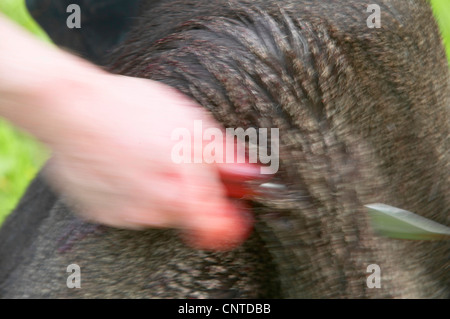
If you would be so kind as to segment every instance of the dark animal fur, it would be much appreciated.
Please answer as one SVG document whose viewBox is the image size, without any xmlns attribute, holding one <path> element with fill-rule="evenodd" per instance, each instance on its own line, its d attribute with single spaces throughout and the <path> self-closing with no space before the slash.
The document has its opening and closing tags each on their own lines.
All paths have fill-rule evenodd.
<svg viewBox="0 0 450 319">
<path fill-rule="evenodd" d="M 438 31 L 427 2 L 423 0 L 319 1 L 246 1 L 150 1 L 129 38 L 112 56 L 110 71 L 162 81 L 193 97 L 227 127 L 280 127 L 280 171 L 277 178 L 289 187 L 276 201 L 258 197 L 253 204 L 257 220 L 253 237 L 243 246 L 232 252 L 214 253 L 193 250 L 181 244 L 172 231 L 153 230 L 136 232 L 97 227 L 80 222 L 64 205 L 63 199 L 53 197 L 40 178 L 31 186 L 22 203 L 6 223 L 0 234 L 0 295 L 4 297 L 356 297 L 450 297 L 450 246 L 448 242 L 402 241 L 378 237 L 371 231 L 363 204 L 381 202 L 407 209 L 444 224 L 449 225 L 450 185 L 448 68 Z M 66 288 L 66 266 L 72 263 L 80 264 L 82 273 L 82 289 Z M 382 28 L 367 29 L 367 4 L 379 3 L 382 14 Z M 368 264 L 381 265 L 382 289 L 369 289 L 366 283 Z M 44 197 L 36 198 L 36 192 L 42 192 Z M 17 229 L 32 231 L 29 235 Z"/>
</svg>

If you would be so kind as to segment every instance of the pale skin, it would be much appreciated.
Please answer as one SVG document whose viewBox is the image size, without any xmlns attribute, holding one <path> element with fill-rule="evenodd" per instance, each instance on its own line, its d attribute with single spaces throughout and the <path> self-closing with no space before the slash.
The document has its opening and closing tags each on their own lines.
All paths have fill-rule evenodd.
<svg viewBox="0 0 450 319">
<path fill-rule="evenodd" d="M 256 167 L 245 164 L 175 164 L 171 158 L 171 151 L 175 141 L 171 140 L 171 133 L 176 128 L 192 128 L 195 120 L 202 120 L 204 129 L 211 127 L 221 127 L 212 117 L 194 102 L 174 89 L 157 82 L 110 74 L 79 58 L 54 47 L 40 42 L 0 15 L 0 115 L 35 136 L 52 150 L 52 157 L 48 165 L 47 176 L 52 186 L 62 194 L 80 215 L 92 221 L 119 228 L 141 229 L 151 227 L 180 229 L 188 243 L 197 248 L 218 250 L 231 248 L 241 243 L 248 236 L 252 221 L 241 207 L 230 201 L 218 175 L 230 173 L 239 176 L 254 175 Z"/>
</svg>

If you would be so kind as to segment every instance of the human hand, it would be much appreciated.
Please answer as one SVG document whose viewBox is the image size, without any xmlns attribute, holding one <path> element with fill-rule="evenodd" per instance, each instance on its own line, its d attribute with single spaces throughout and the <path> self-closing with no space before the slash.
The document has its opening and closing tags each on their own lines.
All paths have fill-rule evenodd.
<svg viewBox="0 0 450 319">
<path fill-rule="evenodd" d="M 238 244 L 246 238 L 251 226 L 251 217 L 227 199 L 227 191 L 218 178 L 228 174 L 239 178 L 255 176 L 260 170 L 244 164 L 175 164 L 171 157 L 172 145 L 171 134 L 175 128 L 192 128 L 194 120 L 201 120 L 204 128 L 220 126 L 202 109 L 189 99 L 170 87 L 152 81 L 108 74 L 87 62 L 63 51 L 41 43 L 0 15 L 0 26 L 4 40 L 0 42 L 0 115 L 34 135 L 52 149 L 53 157 L 47 170 L 49 179 L 58 191 L 62 191 L 78 212 L 90 220 L 117 227 L 127 228 L 168 227 L 180 229 L 191 244 L 197 247 L 209 249 L 226 249 Z"/>
<path fill-rule="evenodd" d="M 168 227 L 182 230 L 185 238 L 193 246 L 205 249 L 228 249 L 240 243 L 248 236 L 252 222 L 244 207 L 240 207 L 228 200 L 225 188 L 220 181 L 219 175 L 234 176 L 238 178 L 257 176 L 259 168 L 245 164 L 176 164 L 171 157 L 172 148 L 176 141 L 171 141 L 171 134 L 177 128 L 193 129 L 194 120 L 202 120 L 203 129 L 210 127 L 221 128 L 208 113 L 179 92 L 163 84 L 147 80 L 105 74 L 96 79 L 89 79 L 89 89 L 81 88 L 73 90 L 72 95 L 67 97 L 67 88 L 55 89 L 52 97 L 66 91 L 59 99 L 62 105 L 55 109 L 65 109 L 64 125 L 57 126 L 46 140 L 54 152 L 48 171 L 51 183 L 64 193 L 79 213 L 89 220 L 116 227 L 140 229 L 147 227 Z M 193 150 L 202 146 L 193 144 Z"/>
</svg>

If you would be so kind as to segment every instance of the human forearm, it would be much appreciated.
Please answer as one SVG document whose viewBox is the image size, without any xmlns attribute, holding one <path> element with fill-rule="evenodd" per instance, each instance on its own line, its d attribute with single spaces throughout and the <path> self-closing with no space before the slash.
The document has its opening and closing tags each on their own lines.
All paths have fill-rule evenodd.
<svg viewBox="0 0 450 319">
<path fill-rule="evenodd" d="M 52 133 L 48 130 L 55 130 L 55 125 L 67 126 L 65 122 L 72 117 L 68 113 L 72 111 L 66 102 L 70 102 L 78 96 L 82 96 L 91 89 L 94 77 L 102 78 L 106 73 L 85 61 L 61 50 L 39 41 L 1 15 L 0 17 L 0 116 L 6 118 L 15 124 L 30 132 L 45 142 L 50 142 Z M 86 84 L 88 78 L 90 85 Z"/>
</svg>

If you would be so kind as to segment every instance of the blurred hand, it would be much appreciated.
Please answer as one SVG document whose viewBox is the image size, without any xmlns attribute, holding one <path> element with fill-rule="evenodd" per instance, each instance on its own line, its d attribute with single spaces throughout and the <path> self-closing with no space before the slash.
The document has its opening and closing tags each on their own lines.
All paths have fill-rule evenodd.
<svg viewBox="0 0 450 319">
<path fill-rule="evenodd" d="M 244 209 L 236 206 L 227 199 L 224 187 L 219 180 L 219 173 L 254 174 L 256 168 L 245 164 L 175 164 L 171 157 L 172 148 L 176 141 L 171 140 L 172 131 L 177 128 L 193 129 L 194 120 L 202 120 L 203 128 L 220 127 L 206 112 L 185 96 L 173 89 L 157 82 L 113 75 L 106 75 L 96 80 L 91 90 L 81 90 L 79 95 L 69 96 L 63 95 L 60 100 L 66 105 L 59 107 L 69 111 L 70 122 L 61 130 L 55 131 L 50 146 L 54 152 L 49 168 L 49 176 L 52 183 L 67 196 L 79 213 L 89 220 L 112 226 L 138 229 L 148 227 L 166 227 L 182 229 L 189 244 L 202 249 L 228 249 L 242 242 L 249 234 L 251 219 Z M 194 149 L 203 146 L 192 144 Z M 54 90 L 53 95 L 58 94 L 58 90 Z"/>
<path fill-rule="evenodd" d="M 38 41 L 0 15 L 0 27 L 3 39 L 0 43 L 0 115 L 31 133 L 52 149 L 53 157 L 48 168 L 48 177 L 57 190 L 62 192 L 78 212 L 90 220 L 112 226 L 129 228 L 166 227 L 181 229 L 191 245 L 207 249 L 228 249 L 242 242 L 248 234 L 251 226 L 251 219 L 243 209 L 230 202 L 219 177 L 231 176 L 235 179 L 255 175 L 255 167 L 242 164 L 177 164 L 171 159 L 172 148 L 177 143 L 170 138 L 175 128 L 193 129 L 195 120 L 202 120 L 203 129 L 210 127 L 221 128 L 205 111 L 179 92 L 165 85 L 152 81 L 109 74 L 84 60 Z M 203 146 L 193 144 L 194 150 Z"/>
</svg>

